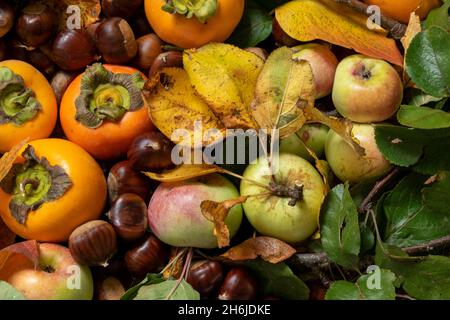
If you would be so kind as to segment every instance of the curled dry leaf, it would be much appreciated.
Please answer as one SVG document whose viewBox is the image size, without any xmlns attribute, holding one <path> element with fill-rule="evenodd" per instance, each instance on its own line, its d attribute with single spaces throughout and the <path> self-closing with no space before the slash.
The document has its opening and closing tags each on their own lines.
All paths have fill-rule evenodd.
<svg viewBox="0 0 450 320">
<path fill-rule="evenodd" d="M 398 49 L 394 40 L 389 38 L 378 30 L 370 30 L 367 26 L 367 17 L 333 0 L 300 0 L 296 1 L 291 1 L 279 7 L 275 11 L 275 16 L 282 29 L 291 37 L 304 42 L 320 39 L 334 44 L 353 49 L 358 52 L 372 57 L 386 60 L 394 64 L 401 66 L 403 65 L 403 57 Z"/>
<path fill-rule="evenodd" d="M 0 251 L 0 280 L 5 280 L 18 269 L 22 267 L 27 267 L 36 268 L 38 264 L 39 258 L 39 246 L 36 240 L 30 240 L 13 244 L 1 250 Z"/>
<path fill-rule="evenodd" d="M 58 22 L 59 30 L 63 30 L 71 27 L 73 28 L 85 27 L 99 20 L 100 12 L 101 14 L 101 7 L 100 0 L 39 0 L 42 2 L 50 6 L 54 12 L 58 15 Z M 78 27 L 78 23 L 81 25 Z"/>
<path fill-rule="evenodd" d="M 181 276 L 183 267 L 184 265 L 184 259 L 182 254 L 180 255 L 185 248 L 173 247 L 171 247 L 170 257 L 168 265 L 170 265 L 170 267 L 166 268 L 165 269 L 163 273 L 163 278 L 167 280 L 171 278 L 178 278 Z"/>
<path fill-rule="evenodd" d="M 221 257 L 234 261 L 251 260 L 261 257 L 264 260 L 275 264 L 283 261 L 289 258 L 296 253 L 295 249 L 286 243 L 278 239 L 264 236 L 251 238 L 236 246 L 230 249 L 225 253 Z"/>
<path fill-rule="evenodd" d="M 218 240 L 218 244 L 219 248 L 222 248 L 228 246 L 230 241 L 229 232 L 227 225 L 225 223 L 229 210 L 236 205 L 244 203 L 247 199 L 246 195 L 235 199 L 226 200 L 222 202 L 217 202 L 208 200 L 202 201 L 201 206 L 201 210 L 204 217 L 208 220 L 214 223 L 214 234 Z"/>
<path fill-rule="evenodd" d="M 405 33 L 404 37 L 402 37 L 401 42 L 404 48 L 404 49 L 406 53 L 408 49 L 412 40 L 416 35 L 422 31 L 420 17 L 413 12 L 412 12 L 410 16 L 410 18 L 407 29 Z M 407 73 L 405 68 L 403 71 L 403 83 L 410 87 L 415 87 L 415 86 L 411 81 Z"/>
<path fill-rule="evenodd" d="M 154 180 L 162 182 L 173 182 L 184 181 L 189 179 L 206 175 L 213 173 L 219 173 L 224 171 L 220 166 L 205 164 L 183 164 L 175 168 L 160 173 L 144 172 L 145 175 Z"/>
<path fill-rule="evenodd" d="M 23 140 L 12 148 L 9 152 L 5 153 L 0 159 L 0 182 L 4 179 L 11 169 L 20 152 L 23 147 L 27 142 L 27 140 Z"/>
</svg>

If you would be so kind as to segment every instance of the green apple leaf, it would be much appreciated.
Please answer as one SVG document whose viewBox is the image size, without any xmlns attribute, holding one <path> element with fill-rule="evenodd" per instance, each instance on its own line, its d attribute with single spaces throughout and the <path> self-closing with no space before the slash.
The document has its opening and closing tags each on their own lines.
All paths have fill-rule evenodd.
<svg viewBox="0 0 450 320">
<path fill-rule="evenodd" d="M 178 280 L 168 280 L 154 284 L 145 285 L 140 287 L 137 294 L 133 300 L 200 300 L 200 295 L 197 291 L 192 288 L 192 286 L 183 279 L 176 289 L 177 290 L 173 291 L 177 284 Z"/>
<path fill-rule="evenodd" d="M 429 13 L 425 22 L 425 28 L 428 29 L 434 26 L 438 26 L 449 31 L 450 31 L 449 9 L 450 9 L 450 0 L 446 0 L 444 4 L 439 8 L 437 8 L 433 10 Z"/>
<path fill-rule="evenodd" d="M 409 95 L 408 105 L 413 106 L 421 106 L 426 105 L 430 103 L 437 102 L 442 100 L 443 99 L 439 97 L 435 97 L 423 92 L 422 90 L 416 89 L 414 88 L 410 90 Z"/>
<path fill-rule="evenodd" d="M 360 234 L 357 209 L 355 205 L 348 189 L 348 183 L 341 184 L 333 188 L 327 196 L 321 211 L 320 225 L 322 246 L 331 260 L 338 264 L 349 268 L 355 266 L 358 261 L 358 257 L 360 250 Z"/>
<path fill-rule="evenodd" d="M 133 300 L 136 296 L 140 288 L 147 285 L 158 284 L 165 281 L 165 280 L 162 274 L 158 274 L 150 273 L 151 274 L 147 274 L 146 278 L 143 280 L 138 284 L 128 289 L 121 298 L 121 300 Z"/>
<path fill-rule="evenodd" d="M 391 270 L 399 278 L 402 288 L 411 296 L 417 299 L 432 300 L 446 300 L 450 299 L 450 258 L 442 256 L 437 256 L 431 255 L 414 259 L 408 258 L 408 255 L 398 248 L 392 246 L 384 245 L 384 253 L 379 243 L 377 247 L 375 260 L 376 264 L 383 268 Z M 402 259 L 394 258 L 400 256 L 406 259 Z"/>
<path fill-rule="evenodd" d="M 362 276 L 354 283 L 342 280 L 334 282 L 328 290 L 325 297 L 326 300 L 395 300 L 396 295 L 394 283 L 396 278 L 394 273 L 389 270 L 381 269 L 374 265 L 371 274 L 367 274 Z"/>
<path fill-rule="evenodd" d="M 16 289 L 8 283 L 4 281 L 0 281 L 0 300 L 26 300 L 26 299 L 23 294 Z"/>
<path fill-rule="evenodd" d="M 430 184 L 424 185 L 429 177 L 414 173 L 411 173 L 402 180 L 397 185 L 384 200 L 384 210 L 386 218 L 386 224 L 384 237 L 384 241 L 389 244 L 404 247 L 425 243 L 430 241 L 450 234 L 450 212 L 448 209 L 448 203 L 450 192 L 450 172 L 443 172 L 433 177 L 435 181 Z"/>
<path fill-rule="evenodd" d="M 439 27 L 433 27 L 418 34 L 413 38 L 406 54 L 406 69 L 413 82 L 421 89 L 427 93 L 436 97 L 446 97 L 450 96 L 450 59 L 448 59 L 450 44 L 450 36 L 449 32 Z"/>
<path fill-rule="evenodd" d="M 427 129 L 450 128 L 450 113 L 440 110 L 426 107 L 422 107 L 410 106 L 402 105 L 399 110 L 397 114 L 397 118 L 400 124 L 410 127 L 423 129 Z"/>
<path fill-rule="evenodd" d="M 244 263 L 244 265 L 251 269 L 258 278 L 261 286 L 261 293 L 268 295 L 273 295 L 282 299 L 295 300 L 307 300 L 309 297 L 309 289 L 303 281 L 295 275 L 289 267 L 284 263 L 273 264 L 259 259 L 255 260 L 251 260 Z"/>
</svg>

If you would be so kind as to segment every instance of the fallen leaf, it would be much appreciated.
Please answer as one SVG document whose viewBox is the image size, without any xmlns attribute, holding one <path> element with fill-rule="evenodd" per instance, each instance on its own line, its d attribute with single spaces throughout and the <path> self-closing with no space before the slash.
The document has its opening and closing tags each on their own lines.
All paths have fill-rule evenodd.
<svg viewBox="0 0 450 320">
<path fill-rule="evenodd" d="M 296 253 L 295 249 L 286 243 L 278 239 L 264 236 L 251 238 L 232 248 L 220 256 L 233 261 L 252 260 L 260 257 L 264 260 L 275 264 L 283 261 L 289 258 Z"/>
<path fill-rule="evenodd" d="M 424 182 L 424 185 L 430 185 L 437 181 L 439 176 L 438 175 L 434 175 L 430 177 Z"/>
<path fill-rule="evenodd" d="M 422 31 L 420 17 L 413 12 L 412 12 L 410 16 L 410 19 L 404 37 L 402 37 L 401 42 L 404 48 L 404 49 L 406 53 L 408 49 L 412 40 L 416 35 Z M 413 87 L 415 86 L 411 81 L 405 69 L 404 68 L 403 73 L 403 82 L 409 87 Z M 404 63 L 406 64 L 405 60 Z"/>
<path fill-rule="evenodd" d="M 0 159 L 0 182 L 2 181 L 9 172 L 10 171 L 22 148 L 27 142 L 29 140 L 23 140 L 12 148 L 9 152 L 5 153 Z"/>
<path fill-rule="evenodd" d="M 217 202 L 208 200 L 202 201 L 201 206 L 201 210 L 204 217 L 208 220 L 214 223 L 214 234 L 218 241 L 219 249 L 230 245 L 229 244 L 230 239 L 229 234 L 229 229 L 225 223 L 229 210 L 236 205 L 244 203 L 247 199 L 246 195 L 235 199 L 226 200 L 222 202 Z"/>
<path fill-rule="evenodd" d="M 154 180 L 162 182 L 175 182 L 184 181 L 189 179 L 206 175 L 213 173 L 218 173 L 223 172 L 222 168 L 216 165 L 202 164 L 197 165 L 193 164 L 183 164 L 175 168 L 167 171 L 165 171 L 160 173 L 144 172 L 145 175 Z"/>
<path fill-rule="evenodd" d="M 40 0 L 40 2 L 44 3 L 51 7 L 53 12 L 57 14 L 58 25 L 60 30 L 77 27 L 78 21 L 80 24 L 80 29 L 98 21 L 101 11 L 101 7 L 100 0 Z"/>
<path fill-rule="evenodd" d="M 1 250 L 0 251 L 0 280 L 5 280 L 9 278 L 18 268 L 24 267 L 37 268 L 39 261 L 39 246 L 36 240 L 30 240 L 13 244 Z"/>
<path fill-rule="evenodd" d="M 0 250 L 7 247 L 12 244 L 14 243 L 16 236 L 6 225 L 0 217 Z"/>
<path fill-rule="evenodd" d="M 366 26 L 367 18 L 365 15 L 358 13 L 344 5 L 339 4 L 332 0 L 298 0 L 296 1 L 291 1 L 279 7 L 275 11 L 275 16 L 282 29 L 290 36 L 300 41 L 306 42 L 320 39 L 347 48 L 351 48 L 358 52 L 372 57 L 386 60 L 394 64 L 401 66 L 403 65 L 403 58 L 394 41 L 378 31 L 372 31 Z"/>
<path fill-rule="evenodd" d="M 204 46 L 198 49 L 193 49 L 184 51 L 183 58 L 184 67 L 188 74 L 191 82 L 197 92 L 209 106 L 213 112 L 226 128 L 255 128 L 256 124 L 250 112 L 249 108 L 253 98 L 256 82 L 259 74 L 265 62 L 259 57 L 252 53 L 228 44 L 213 43 Z"/>
<path fill-rule="evenodd" d="M 181 275 L 184 264 L 184 261 L 183 256 L 179 256 L 180 252 L 184 250 L 184 249 L 177 247 L 171 247 L 170 259 L 168 264 L 172 264 L 169 268 L 165 269 L 163 273 L 163 277 L 167 280 L 171 278 L 179 278 Z"/>
</svg>

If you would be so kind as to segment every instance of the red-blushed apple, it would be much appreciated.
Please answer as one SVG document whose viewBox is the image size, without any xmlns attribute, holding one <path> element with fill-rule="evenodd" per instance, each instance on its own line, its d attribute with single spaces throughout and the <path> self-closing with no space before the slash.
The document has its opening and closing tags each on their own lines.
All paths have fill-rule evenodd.
<svg viewBox="0 0 450 320">
<path fill-rule="evenodd" d="M 240 197 L 237 189 L 229 180 L 222 176 L 217 174 L 212 174 L 206 176 L 195 178 L 187 181 L 171 183 L 161 183 L 155 191 L 151 199 L 148 209 L 148 219 L 150 227 L 153 232 L 161 241 L 173 246 L 182 247 L 211 248 L 215 248 L 219 245 L 213 231 L 214 225 L 204 217 L 201 211 L 201 201 L 208 200 L 219 202 Z M 230 233 L 230 238 L 236 233 L 240 226 L 242 219 L 242 206 L 239 204 L 231 208 L 225 221 Z"/>
<path fill-rule="evenodd" d="M 335 77 L 335 72 L 338 64 L 338 60 L 331 50 L 327 46 L 315 43 L 311 43 L 302 45 L 291 48 L 294 52 L 293 59 L 306 60 L 310 63 L 313 73 L 315 82 L 316 94 L 316 98 L 318 99 L 328 95 L 332 92 L 333 84 Z"/>
<path fill-rule="evenodd" d="M 319 159 L 324 153 L 325 144 L 329 129 L 327 126 L 320 124 L 306 124 L 299 130 L 295 133 L 284 139 L 280 141 L 280 149 L 279 149 L 281 153 L 289 153 L 297 155 L 309 161 L 314 161 L 313 157 L 311 156 L 306 148 L 307 147 L 313 151 Z"/>
<path fill-rule="evenodd" d="M 7 276 L 4 280 L 9 283 L 23 294 L 27 299 L 34 300 L 91 300 L 93 297 L 93 280 L 91 272 L 88 267 L 77 264 L 71 255 L 69 249 L 61 245 L 48 243 L 41 243 L 39 246 L 39 264 L 36 269 L 30 264 L 19 267 Z"/>
<path fill-rule="evenodd" d="M 403 86 L 399 75 L 395 69 L 386 61 L 372 58 L 361 55 L 352 55 L 341 61 L 337 67 L 332 94 L 332 99 L 336 109 L 342 116 L 355 122 L 364 123 L 380 122 L 388 119 L 396 113 L 401 103 L 403 96 Z"/>
<path fill-rule="evenodd" d="M 360 144 L 365 150 L 365 155 L 361 156 L 338 134 L 331 130 L 329 131 L 325 147 L 326 158 L 334 174 L 342 181 L 348 181 L 352 184 L 379 177 L 387 173 L 391 167 L 390 163 L 385 159 L 379 150 L 375 141 L 374 126 L 369 124 L 354 124 L 352 131 L 353 136 L 358 140 Z"/>
<path fill-rule="evenodd" d="M 241 181 L 240 190 L 242 196 L 250 196 L 243 205 L 244 211 L 249 221 L 258 232 L 264 235 L 274 237 L 290 243 L 299 243 L 310 237 L 318 227 L 318 219 L 321 207 L 325 194 L 325 187 L 322 177 L 310 163 L 302 158 L 292 154 L 286 154 L 280 153 L 276 171 L 271 175 L 272 171 L 268 164 L 268 160 L 264 157 L 259 158 L 247 167 L 243 175 L 247 179 Z"/>
</svg>

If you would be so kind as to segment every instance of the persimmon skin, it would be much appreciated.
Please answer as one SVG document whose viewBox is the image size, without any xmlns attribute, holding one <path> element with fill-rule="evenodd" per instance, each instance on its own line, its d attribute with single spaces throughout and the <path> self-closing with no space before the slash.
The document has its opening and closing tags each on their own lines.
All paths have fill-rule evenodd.
<svg viewBox="0 0 450 320">
<path fill-rule="evenodd" d="M 44 242 L 59 242 L 66 241 L 75 228 L 87 221 L 98 219 L 102 212 L 106 200 L 107 190 L 106 180 L 100 167 L 92 157 L 80 147 L 70 141 L 59 139 L 40 139 L 29 143 L 34 149 L 39 158 L 45 157 L 52 166 L 57 165 L 63 168 L 71 180 L 72 185 L 63 196 L 56 200 L 45 203 L 34 211 L 30 211 L 24 226 L 14 219 L 8 206 L 13 195 L 6 193 L 0 187 L 0 215 L 7 226 L 15 233 L 24 239 L 33 239 Z M 15 163 L 23 163 L 24 159 L 20 156 Z"/>
<path fill-rule="evenodd" d="M 187 18 L 179 14 L 171 14 L 161 9 L 165 2 L 164 0 L 145 0 L 145 12 L 150 25 L 160 38 L 166 42 L 185 49 L 192 48 L 197 48 L 211 42 L 224 42 L 231 34 L 241 20 L 244 10 L 245 0 L 218 0 L 218 7 L 214 16 L 208 19 L 206 23 L 201 23 L 196 17 Z"/>
<path fill-rule="evenodd" d="M 63 96 L 60 109 L 60 119 L 62 127 L 67 138 L 80 146 L 96 158 L 102 160 L 109 160 L 118 158 L 125 155 L 134 138 L 143 133 L 155 129 L 149 117 L 145 100 L 143 105 L 139 110 L 131 112 L 126 112 L 122 119 L 117 122 L 106 121 L 99 127 L 94 129 L 86 127 L 75 119 L 76 111 L 75 101 L 80 94 L 80 85 L 83 74 L 81 74 L 72 81 Z M 109 71 L 116 73 L 120 73 L 133 74 L 139 70 L 129 67 L 105 64 L 104 67 Z"/>
<path fill-rule="evenodd" d="M 49 137 L 53 131 L 57 120 L 57 102 L 53 90 L 44 75 L 31 65 L 25 62 L 18 60 L 5 60 L 0 63 L 0 67 L 7 67 L 24 79 L 25 86 L 33 90 L 36 98 L 39 102 L 42 108 L 36 116 L 22 125 L 18 126 L 12 123 L 0 124 L 0 153 L 4 153 L 8 151 L 22 140 L 27 139 L 30 141 Z"/>
</svg>

